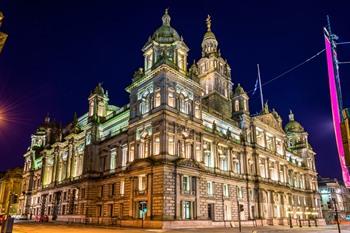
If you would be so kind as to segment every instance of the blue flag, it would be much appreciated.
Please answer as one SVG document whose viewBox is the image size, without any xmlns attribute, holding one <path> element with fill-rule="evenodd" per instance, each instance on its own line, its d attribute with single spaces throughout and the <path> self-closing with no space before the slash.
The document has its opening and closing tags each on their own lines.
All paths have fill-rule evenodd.
<svg viewBox="0 0 350 233">
<path fill-rule="evenodd" d="M 258 87 L 258 78 L 257 78 L 254 88 L 252 95 L 254 95 Z"/>
</svg>

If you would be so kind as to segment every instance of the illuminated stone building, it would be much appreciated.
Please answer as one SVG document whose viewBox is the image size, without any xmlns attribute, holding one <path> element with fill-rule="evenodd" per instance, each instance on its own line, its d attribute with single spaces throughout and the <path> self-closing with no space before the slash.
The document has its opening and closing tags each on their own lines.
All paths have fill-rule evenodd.
<svg viewBox="0 0 350 233">
<path fill-rule="evenodd" d="M 0 32 L 0 54 L 4 46 L 5 42 L 7 38 L 7 34 L 6 34 L 2 32 Z M 0 28 L 2 24 L 2 21 L 4 17 L 2 12 L 0 12 Z"/>
<path fill-rule="evenodd" d="M 10 169 L 3 174 L 0 178 L 0 215 L 6 214 L 8 213 L 11 215 L 18 214 L 19 207 L 18 198 L 21 194 L 22 174 L 22 168 L 13 168 L 15 169 Z M 16 195 L 16 198 L 12 197 Z"/>
<path fill-rule="evenodd" d="M 63 129 L 47 118 L 44 123 L 32 137 L 32 144 L 25 155 L 23 213 L 30 215 L 48 215 L 55 220 L 112 224 L 117 224 L 125 226 L 140 226 L 142 217 L 144 226 L 169 228 L 173 227 L 237 225 L 239 204 L 244 209 L 239 217 L 247 224 L 252 224 L 252 219 L 259 219 L 256 224 L 287 224 L 289 216 L 293 219 L 322 218 L 315 169 L 315 154 L 308 142 L 308 134 L 290 112 L 288 124 L 283 128 L 281 118 L 275 110 L 270 110 L 267 104 L 260 114 L 252 116 L 249 111 L 249 96 L 239 84 L 232 88 L 231 67 L 220 53 L 218 41 L 211 29 L 211 19 L 207 18 L 207 28 L 202 41 L 202 57 L 188 69 L 187 60 L 189 49 L 182 38 L 170 24 L 170 17 L 167 10 L 162 18 L 163 23 L 148 40 L 142 49 L 144 57 L 144 66 L 136 71 L 127 89 L 130 95 L 129 104 L 121 107 L 110 105 L 107 92 L 99 84 L 88 97 L 89 108 L 87 113 L 75 119 Z"/>
<path fill-rule="evenodd" d="M 336 204 L 339 218 L 341 220 L 348 220 L 350 213 L 350 190 L 348 189 L 342 184 L 337 181 L 337 179 L 334 179 L 319 177 L 318 181 L 320 196 L 321 194 L 321 203 L 323 215 L 327 223 L 334 223 L 335 219 L 335 212 L 334 205 Z M 335 204 L 334 203 L 335 200 Z"/>
</svg>

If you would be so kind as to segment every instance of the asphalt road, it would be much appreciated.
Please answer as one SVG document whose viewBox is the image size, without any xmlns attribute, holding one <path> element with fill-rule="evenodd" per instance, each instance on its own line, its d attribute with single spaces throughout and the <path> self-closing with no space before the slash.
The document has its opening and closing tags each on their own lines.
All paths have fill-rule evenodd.
<svg viewBox="0 0 350 233">
<path fill-rule="evenodd" d="M 234 233 L 239 232 L 237 228 L 211 228 L 205 229 L 201 228 L 191 229 L 176 229 L 172 230 L 150 229 L 124 228 L 104 227 L 100 226 L 80 225 L 55 224 L 51 223 L 41 224 L 43 223 L 16 223 L 14 227 L 13 233 L 81 233 L 148 233 L 192 233 L 200 231 L 200 233 Z M 251 228 L 244 227 L 241 231 L 245 233 L 250 233 L 254 232 L 254 229 L 257 233 L 266 232 L 281 232 L 285 233 L 294 232 L 322 233 L 338 233 L 337 227 L 334 225 L 330 225 L 332 226 L 314 227 L 310 228 L 306 227 L 301 228 L 297 227 L 291 229 L 287 227 L 275 226 L 271 227 Z M 350 233 L 350 225 L 341 225 L 341 233 Z"/>
</svg>

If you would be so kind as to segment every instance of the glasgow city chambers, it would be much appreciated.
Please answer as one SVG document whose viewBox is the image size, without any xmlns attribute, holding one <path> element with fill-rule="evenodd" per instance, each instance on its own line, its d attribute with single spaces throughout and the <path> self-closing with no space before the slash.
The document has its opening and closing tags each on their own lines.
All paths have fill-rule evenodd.
<svg viewBox="0 0 350 233">
<path fill-rule="evenodd" d="M 188 48 L 183 39 L 170 24 L 171 19 L 166 9 L 162 19 L 162 24 L 149 38 L 143 47 L 144 65 L 135 72 L 126 90 L 129 94 L 129 103 L 121 107 L 110 105 L 108 93 L 99 83 L 91 92 L 88 98 L 88 111 L 80 116 L 75 115 L 69 124 L 62 126 L 47 116 L 36 132 L 31 135 L 31 144 L 24 156 L 23 184 L 19 211 L 29 217 L 46 216 L 51 220 L 69 222 L 159 228 L 237 226 L 238 222 L 245 224 L 270 225 L 287 225 L 292 221 L 322 218 L 315 168 L 315 153 L 308 142 L 308 134 L 290 111 L 288 123 L 283 126 L 281 116 L 266 104 L 259 114 L 250 114 L 248 93 L 238 84 L 234 85 L 231 79 L 231 68 L 220 52 L 217 39 L 211 28 L 212 24 L 209 15 L 206 21 L 206 28 L 201 45 L 202 56 L 187 68 Z"/>
</svg>

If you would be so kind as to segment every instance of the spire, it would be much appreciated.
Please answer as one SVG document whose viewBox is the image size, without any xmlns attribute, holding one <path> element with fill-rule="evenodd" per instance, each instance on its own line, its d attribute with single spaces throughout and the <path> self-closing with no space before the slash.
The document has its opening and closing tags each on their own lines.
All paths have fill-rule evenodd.
<svg viewBox="0 0 350 233">
<path fill-rule="evenodd" d="M 168 8 L 166 8 L 165 11 L 164 15 L 162 17 L 163 25 L 168 26 L 170 26 L 170 22 L 171 18 L 169 14 L 168 13 Z"/>
<path fill-rule="evenodd" d="M 214 34 L 211 30 L 211 26 L 212 24 L 210 15 L 208 15 L 206 19 L 206 24 L 207 30 L 204 35 L 202 43 L 202 56 L 210 56 L 208 55 L 214 54 L 218 55 L 218 43 Z"/>
<path fill-rule="evenodd" d="M 209 33 L 211 30 L 211 18 L 209 14 L 208 15 L 206 20 L 207 30 Z"/>
<path fill-rule="evenodd" d="M 294 115 L 292 111 L 293 110 L 290 110 L 289 117 L 289 121 L 294 121 Z"/>
</svg>

